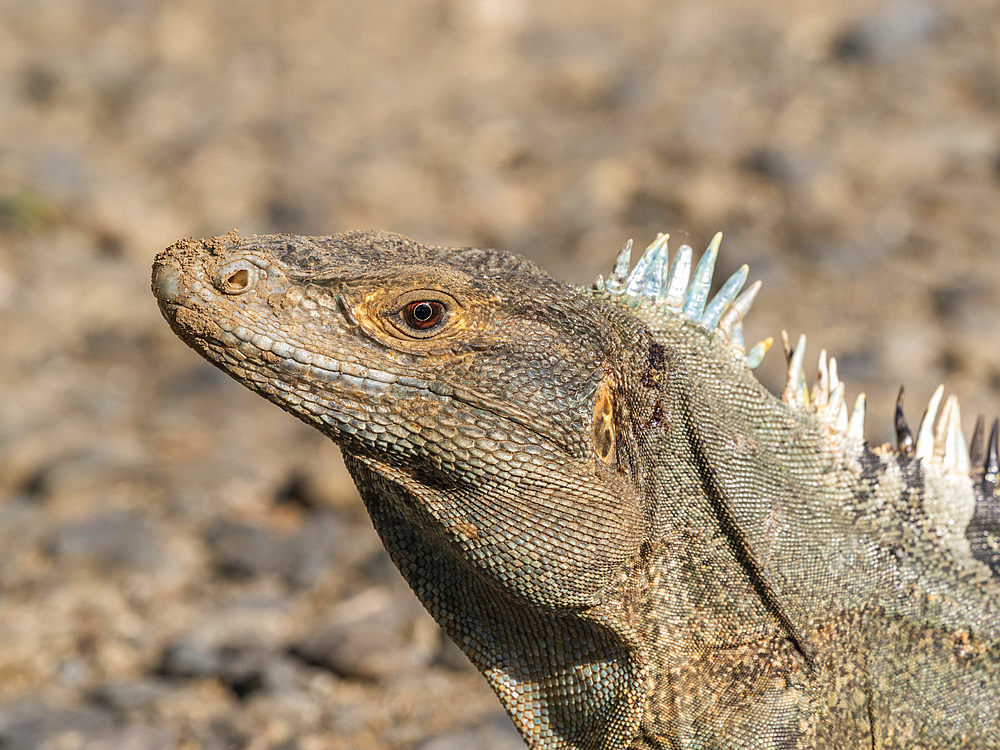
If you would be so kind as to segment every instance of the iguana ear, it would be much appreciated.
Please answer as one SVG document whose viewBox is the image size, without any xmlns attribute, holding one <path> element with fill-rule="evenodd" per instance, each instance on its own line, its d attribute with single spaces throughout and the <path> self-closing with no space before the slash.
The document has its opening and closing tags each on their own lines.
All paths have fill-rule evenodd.
<svg viewBox="0 0 1000 750">
<path fill-rule="evenodd" d="M 425 607 L 486 678 L 530 747 L 545 749 L 623 747 L 636 732 L 643 704 L 641 671 L 633 648 L 621 634 L 574 611 L 559 613 L 527 606 L 486 581 L 456 554 L 454 545 L 432 538 L 405 515 L 406 503 L 397 487 L 383 481 L 379 486 L 367 480 L 358 483 L 376 529 L 394 562 Z M 366 470 L 349 456 L 344 456 L 352 473 Z"/>
</svg>

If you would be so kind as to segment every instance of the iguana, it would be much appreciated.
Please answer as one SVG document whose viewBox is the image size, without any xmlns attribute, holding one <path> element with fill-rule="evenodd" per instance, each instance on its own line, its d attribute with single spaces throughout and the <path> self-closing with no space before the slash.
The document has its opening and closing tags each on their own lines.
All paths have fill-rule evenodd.
<svg viewBox="0 0 1000 750">
<path fill-rule="evenodd" d="M 834 360 L 821 355 L 817 383 L 807 389 L 803 339 L 786 349 L 789 379 L 779 401 L 751 374 L 770 342 L 744 350 L 741 322 L 761 285 L 741 290 L 748 272 L 744 265 L 709 302 L 718 235 L 693 270 L 693 250 L 684 245 L 669 263 L 666 234 L 657 237 L 630 271 L 630 241 L 609 276 L 584 289 L 561 284 L 527 259 L 491 249 L 430 247 L 391 233 L 355 232 L 327 237 L 273 236 L 180 241 L 156 257 L 151 286 L 174 332 L 210 362 L 337 442 L 384 545 L 421 602 L 488 680 L 530 748 L 1000 748 L 1000 504 L 994 494 L 999 469 L 997 423 L 986 441 L 981 419 L 967 451 L 956 401 L 935 392 L 914 440 L 898 401 L 896 448 L 864 442 L 865 397 L 849 411 Z"/>
</svg>

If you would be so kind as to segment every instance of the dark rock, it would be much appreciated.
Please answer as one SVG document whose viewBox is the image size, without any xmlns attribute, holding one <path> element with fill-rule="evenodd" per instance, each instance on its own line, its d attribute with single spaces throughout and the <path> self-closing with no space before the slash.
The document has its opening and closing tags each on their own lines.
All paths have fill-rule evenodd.
<svg viewBox="0 0 1000 750">
<path fill-rule="evenodd" d="M 222 648 L 219 653 L 220 659 L 219 677 L 238 699 L 243 699 L 259 691 L 265 686 L 265 682 L 267 654 L 258 648 L 233 646 Z"/>
<path fill-rule="evenodd" d="M 161 675 L 169 677 L 186 678 L 215 677 L 219 675 L 223 668 L 223 660 L 219 651 L 190 641 L 180 641 L 168 647 L 163 653 L 157 671 Z"/>
<path fill-rule="evenodd" d="M 311 510 L 321 506 L 322 500 L 317 496 L 307 474 L 301 471 L 294 471 L 288 477 L 285 483 L 279 487 L 275 495 L 274 502 L 278 505 L 292 505 Z"/>
<path fill-rule="evenodd" d="M 525 743 L 508 717 L 502 714 L 497 714 L 478 723 L 457 728 L 427 739 L 415 746 L 414 750 L 465 750 L 470 747 L 480 750 L 523 750 Z"/>
<path fill-rule="evenodd" d="M 59 736 L 70 732 L 86 737 L 105 731 L 113 726 L 113 716 L 106 708 L 93 707 L 70 709 L 54 707 L 36 699 L 28 699 L 0 707 L 0 747 L 4 750 L 35 750 L 40 747 L 53 746 L 53 741 Z"/>
<path fill-rule="evenodd" d="M 834 51 L 839 57 L 862 60 L 876 60 L 890 58 L 902 54 L 915 45 L 930 40 L 942 26 L 943 12 L 938 6 L 921 0 L 901 2 L 891 5 L 875 15 L 859 22 L 844 32 L 836 41 Z"/>
<path fill-rule="evenodd" d="M 437 626 L 415 600 L 404 599 L 401 603 L 384 592 L 363 593 L 354 599 L 363 601 L 356 608 L 365 610 L 364 614 L 356 616 L 349 601 L 325 622 L 309 632 L 292 647 L 291 653 L 307 663 L 325 668 L 342 677 L 369 679 L 386 678 L 427 666 L 437 653 L 440 644 Z"/>
<path fill-rule="evenodd" d="M 203 678 L 215 678 L 241 700 L 259 692 L 289 692 L 301 688 L 306 679 L 299 671 L 304 668 L 298 660 L 293 661 L 286 655 L 258 645 L 239 644 L 210 647 L 190 641 L 179 641 L 165 650 L 156 672 L 163 676 L 182 679 Z M 111 689 L 103 688 L 97 695 L 109 703 L 130 705 L 131 696 L 123 695 L 117 686 Z M 147 694 L 156 689 L 156 682 L 143 685 Z"/>
<path fill-rule="evenodd" d="M 204 726 L 197 727 L 194 733 L 198 746 L 204 750 L 242 750 L 248 746 L 250 741 L 249 728 L 233 717 L 217 717 Z"/>
<path fill-rule="evenodd" d="M 211 524 L 205 532 L 205 539 L 213 555 L 216 568 L 225 575 L 235 577 L 253 577 L 278 573 L 287 566 L 290 550 L 283 540 L 271 530 L 263 527 L 223 520 L 219 520 Z"/>
<path fill-rule="evenodd" d="M 330 513 L 314 513 L 304 520 L 299 531 L 289 536 L 283 536 L 265 527 L 221 520 L 215 522 L 205 531 L 205 539 L 211 550 L 217 568 L 225 575 L 240 578 L 249 578 L 267 575 L 277 575 L 293 586 L 299 588 L 311 585 L 329 570 L 346 536 L 339 521 Z"/>
<path fill-rule="evenodd" d="M 292 537 L 285 541 L 286 551 L 280 573 L 292 585 L 303 588 L 314 584 L 330 569 L 341 550 L 348 546 L 350 542 L 341 522 L 331 513 L 312 513 L 304 522 L 302 528 Z"/>
<path fill-rule="evenodd" d="M 64 562 L 95 565 L 110 570 L 121 568 L 153 569 L 163 564 L 163 551 L 157 528 L 147 519 L 135 511 L 113 511 L 61 526 L 52 533 L 46 546 L 49 553 L 55 558 Z"/>
<path fill-rule="evenodd" d="M 747 171 L 765 178 L 777 184 L 792 186 L 805 182 L 816 173 L 817 169 L 805 155 L 791 152 L 787 150 L 770 147 L 763 147 L 751 151 L 741 162 L 742 167 Z"/>
<path fill-rule="evenodd" d="M 164 681 L 151 679 L 109 683 L 98 687 L 91 691 L 89 695 L 90 700 L 100 706 L 106 707 L 123 716 L 146 709 L 169 694 L 171 688 L 169 684 Z"/>
<path fill-rule="evenodd" d="M 931 289 L 931 298 L 934 314 L 948 325 L 953 325 L 960 321 L 978 321 L 977 313 L 983 305 L 984 298 L 992 292 L 984 285 L 981 280 L 971 276 L 963 276 L 948 281 Z"/>
<path fill-rule="evenodd" d="M 32 64 L 22 72 L 22 94 L 30 102 L 37 105 L 47 105 L 52 103 L 58 90 L 60 83 L 58 74 L 48 67 Z"/>
<path fill-rule="evenodd" d="M 405 582 L 386 551 L 381 548 L 374 550 L 355 566 L 361 575 L 360 585 L 357 591 L 372 585 L 392 587 L 399 589 L 406 586 Z"/>
</svg>

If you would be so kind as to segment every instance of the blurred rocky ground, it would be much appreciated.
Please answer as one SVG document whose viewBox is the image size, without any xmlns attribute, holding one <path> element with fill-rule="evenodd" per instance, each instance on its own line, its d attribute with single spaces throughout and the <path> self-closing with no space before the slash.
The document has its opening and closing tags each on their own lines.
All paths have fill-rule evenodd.
<svg viewBox="0 0 1000 750">
<path fill-rule="evenodd" d="M 487 687 L 421 610 L 381 550 L 332 444 L 210 368 L 168 332 L 148 290 L 153 253 L 181 237 L 282 231 L 321 235 L 353 228 L 388 228 L 431 243 L 491 245 L 527 254 L 567 281 L 586 282 L 607 269 L 624 238 L 644 244 L 662 230 L 700 249 L 718 228 L 726 232 L 720 273 L 746 262 L 765 285 L 747 332 L 755 340 L 787 328 L 839 356 L 850 399 L 862 389 L 870 395 L 869 438 L 888 440 L 895 389 L 906 381 L 913 423 L 939 380 L 962 397 L 967 430 L 975 411 L 1000 412 L 1000 7 L 992 0 L 801 3 L 520 0 L 274 0 L 5 0 L 0 6 L 0 748 L 21 748 L 504 749 L 521 746 Z M 781 383 L 781 354 L 771 352 L 760 375 L 773 389 Z"/>
</svg>

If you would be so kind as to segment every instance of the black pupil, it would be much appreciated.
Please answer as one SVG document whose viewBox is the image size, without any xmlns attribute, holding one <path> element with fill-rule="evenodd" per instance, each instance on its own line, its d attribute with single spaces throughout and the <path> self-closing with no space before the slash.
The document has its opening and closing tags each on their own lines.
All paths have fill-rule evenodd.
<svg viewBox="0 0 1000 750">
<path fill-rule="evenodd" d="M 428 303 L 424 302 L 416 305 L 412 310 L 412 314 L 415 320 L 422 322 L 426 322 L 433 316 L 434 312 L 433 307 Z"/>
</svg>

